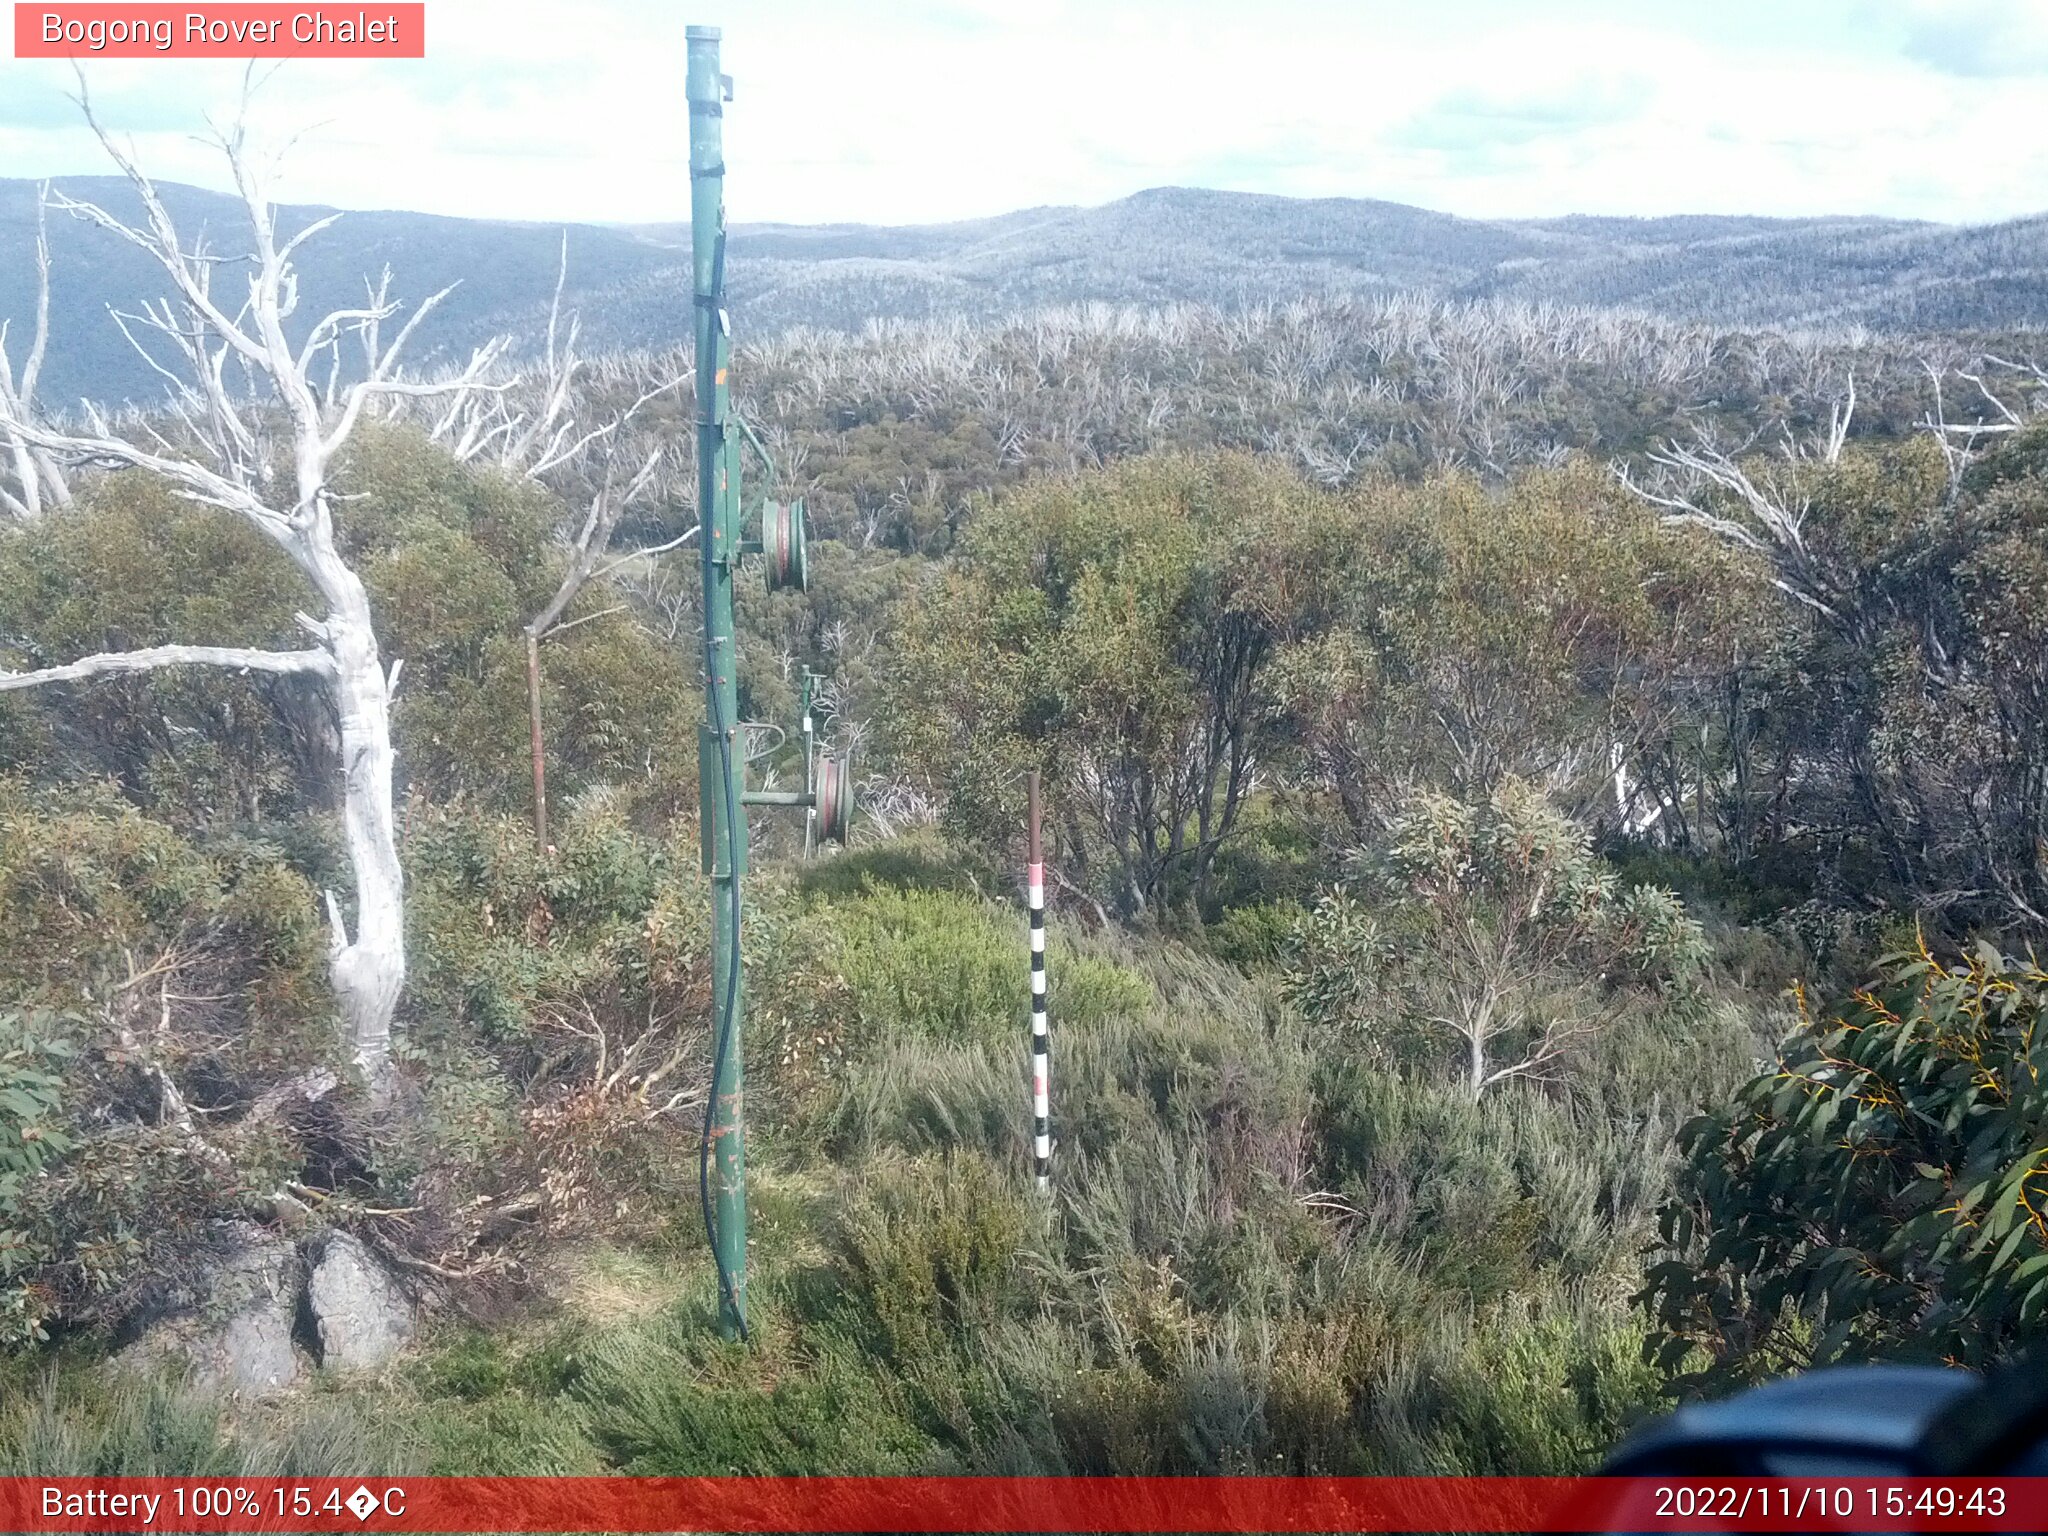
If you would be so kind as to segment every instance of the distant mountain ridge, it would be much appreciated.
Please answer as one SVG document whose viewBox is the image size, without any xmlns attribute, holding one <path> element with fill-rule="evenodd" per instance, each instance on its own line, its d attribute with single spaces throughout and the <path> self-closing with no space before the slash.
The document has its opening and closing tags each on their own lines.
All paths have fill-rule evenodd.
<svg viewBox="0 0 2048 1536">
<path fill-rule="evenodd" d="M 1721 325 L 1802 328 L 1858 325 L 1887 332 L 2048 326 L 2048 214 L 1974 228 L 1855 216 L 1799 219 L 1698 215 L 1637 219 L 1585 216 L 1506 221 L 1469 219 L 1390 202 L 1158 188 L 1099 207 L 1041 207 L 980 220 L 921 226 L 749 224 L 733 228 L 729 256 L 735 327 L 755 337 L 797 326 L 852 330 L 875 318 L 999 317 L 1042 305 L 1083 302 L 1240 304 L 1313 294 L 1365 296 L 1415 289 L 1455 299 L 1500 299 L 1625 308 Z M 419 361 L 454 359 L 494 332 L 538 335 L 554 283 L 562 225 L 355 211 L 302 250 L 301 320 L 360 296 L 364 276 L 391 266 L 395 293 L 412 302 L 457 279 L 461 285 L 421 334 Z M 154 399 L 161 384 L 130 351 L 105 312 L 162 294 L 165 282 L 136 250 L 77 220 L 53 214 L 53 338 L 42 391 L 46 401 Z M 581 313 L 587 350 L 635 350 L 673 345 L 687 334 L 689 281 L 687 227 L 570 225 L 568 304 Z M 31 316 L 36 182 L 0 179 L 0 314 L 19 334 Z M 188 236 L 204 228 L 217 252 L 240 251 L 238 204 L 222 194 L 166 183 L 160 191 Z M 134 198 L 119 178 L 61 178 L 65 191 L 127 213 Z M 280 215 L 288 230 L 332 209 L 293 206 Z"/>
</svg>

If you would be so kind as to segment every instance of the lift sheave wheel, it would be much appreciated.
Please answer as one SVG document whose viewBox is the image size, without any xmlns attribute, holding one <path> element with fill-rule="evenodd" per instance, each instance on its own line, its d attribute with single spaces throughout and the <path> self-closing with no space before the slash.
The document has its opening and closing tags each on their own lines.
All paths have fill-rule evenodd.
<svg viewBox="0 0 2048 1536">
<path fill-rule="evenodd" d="M 831 841 L 843 847 L 847 844 L 853 806 L 850 753 L 821 756 L 817 764 L 817 775 L 814 789 L 817 837 L 820 842 Z"/>
<path fill-rule="evenodd" d="M 762 512 L 761 544 L 767 585 L 770 590 L 804 591 L 807 586 L 807 533 L 804 503 L 800 498 L 786 505 L 772 502 L 764 505 Z"/>
</svg>

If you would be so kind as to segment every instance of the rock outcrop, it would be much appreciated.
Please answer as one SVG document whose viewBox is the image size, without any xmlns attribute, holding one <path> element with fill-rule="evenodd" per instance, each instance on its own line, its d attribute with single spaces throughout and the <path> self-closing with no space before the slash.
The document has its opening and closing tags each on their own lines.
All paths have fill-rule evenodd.
<svg viewBox="0 0 2048 1536">
<path fill-rule="evenodd" d="M 386 1268 L 359 1239 L 342 1232 L 329 1238 L 312 1268 L 308 1288 L 308 1306 L 317 1335 L 323 1367 L 362 1369 L 382 1364 L 406 1344 L 414 1331 L 415 1313 L 411 1301 Z"/>
<path fill-rule="evenodd" d="M 225 1229 L 225 1257 L 212 1275 L 210 1294 L 198 1309 L 168 1317 L 152 1325 L 124 1355 L 137 1364 L 152 1365 L 167 1361 L 186 1365 L 199 1383 L 251 1397 L 267 1396 L 298 1383 L 311 1364 L 293 1338 L 304 1269 L 295 1244 L 252 1223 L 239 1221 Z"/>
</svg>

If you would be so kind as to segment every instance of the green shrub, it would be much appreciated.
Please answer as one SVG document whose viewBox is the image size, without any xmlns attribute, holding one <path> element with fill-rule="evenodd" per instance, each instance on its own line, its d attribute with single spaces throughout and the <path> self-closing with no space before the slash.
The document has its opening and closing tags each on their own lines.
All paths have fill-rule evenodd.
<svg viewBox="0 0 2048 1536">
<path fill-rule="evenodd" d="M 929 1470 L 935 1442 L 916 1420 L 903 1375 L 868 1354 L 840 1331 L 815 1323 L 839 1304 L 827 1271 L 758 1264 L 751 1278 L 751 1343 L 743 1348 L 722 1343 L 712 1330 L 713 1293 L 709 1275 L 685 1305 L 587 1336 L 578 1349 L 579 1369 L 564 1391 L 579 1413 L 587 1437 L 612 1468 L 637 1475 L 725 1475 L 882 1474 Z"/>
<path fill-rule="evenodd" d="M 563 556 L 550 534 L 565 512 L 548 493 L 508 475 L 460 464 L 414 430 L 365 422 L 336 470 L 349 502 L 338 522 L 344 548 L 369 590 L 384 655 L 405 658 L 406 680 L 394 707 L 394 735 L 412 788 L 443 802 L 459 798 L 498 809 L 526 808 L 531 794 L 523 625 L 541 610 L 561 577 Z M 55 664 L 96 652 L 174 641 L 293 648 L 304 640 L 293 619 L 312 595 L 281 550 L 244 520 L 181 500 L 157 480 L 126 474 L 88 479 L 74 506 L 0 539 L 0 668 Z M 329 807 L 326 707 L 303 678 L 241 677 L 223 669 L 196 667 L 58 685 L 0 704 L 0 772 L 29 772 L 49 780 L 110 776 L 152 813 L 183 829 L 252 826 Z M 694 799 L 695 693 L 688 664 L 621 612 L 609 583 L 600 581 L 569 612 L 579 623 L 546 645 L 543 697 L 552 793 L 564 798 L 604 784 L 624 788 L 653 813 L 670 813 Z"/>
<path fill-rule="evenodd" d="M 875 886 L 831 909 L 835 967 L 845 983 L 857 1028 L 876 1037 L 910 1034 L 941 1040 L 991 1040 L 1018 1036 L 1028 1015 L 1021 922 L 1005 922 L 981 900 L 938 891 L 893 889 Z"/>
<path fill-rule="evenodd" d="M 833 1473 L 877 1476 L 923 1469 L 933 1442 L 908 1421 L 899 1405 L 900 1391 L 864 1363 L 840 1354 L 827 1354 L 811 1362 L 809 1369 L 770 1381 L 706 1379 L 669 1354 L 633 1357 L 609 1348 L 599 1350 L 588 1392 L 603 1388 L 591 1416 L 591 1433 L 613 1467 L 632 1476 L 782 1476 Z"/>
<path fill-rule="evenodd" d="M 1671 893 L 1645 885 L 1622 891 L 1612 871 L 1593 853 L 1590 836 L 1525 782 L 1506 777 L 1483 800 L 1469 803 L 1435 792 L 1416 792 L 1400 807 L 1384 845 L 1369 856 L 1377 875 L 1363 898 L 1341 888 L 1325 895 L 1289 944 L 1290 995 L 1314 1020 L 1343 1028 L 1381 1060 L 1404 1067 L 1435 1061 L 1458 1074 L 1475 1100 L 1503 1081 L 1552 1075 L 1577 1043 L 1603 1029 L 1612 1013 L 1611 993 L 1628 983 L 1672 996 L 1691 996 L 1710 953 L 1702 931 Z"/>
<path fill-rule="evenodd" d="M 423 1034 L 452 1040 L 523 1041 L 565 1009 L 602 1004 L 614 1029 L 677 1009 L 702 988 L 708 948 L 708 888 L 697 874 L 693 849 L 678 851 L 633 833 L 612 801 L 599 797 L 562 808 L 552 857 L 535 850 L 530 827 L 516 818 L 433 812 L 415 824 L 406 851 L 413 882 L 409 905 L 411 967 L 408 1011 L 422 1019 Z"/>
<path fill-rule="evenodd" d="M 943 1350 L 947 1338 L 967 1338 L 1012 1314 L 1026 1296 L 1017 1259 L 1034 1224 L 1029 1195 L 1017 1177 L 986 1158 L 963 1152 L 913 1163 L 874 1161 L 865 1166 L 846 1207 L 832 1226 L 831 1244 L 842 1301 L 836 1320 L 869 1342 L 877 1359 L 902 1365 Z"/>
<path fill-rule="evenodd" d="M 1210 906 L 1202 915 L 1213 925 L 1226 922 L 1238 912 L 1274 906 L 1290 907 L 1312 900 L 1318 886 L 1328 881 L 1334 873 L 1329 853 L 1309 818 L 1314 814 L 1267 791 L 1249 796 L 1235 829 L 1219 850 L 1212 868 Z"/>
<path fill-rule="evenodd" d="M 1362 1213 L 1377 1233 L 1420 1262 L 1432 1281 L 1484 1302 L 1549 1281 L 1631 1279 L 1638 1249 L 1648 1238 L 1669 1167 L 1671 1118 L 1639 1109 L 1633 1123 L 1535 1092 L 1518 1091 L 1483 1109 L 1455 1088 L 1389 1077 L 1354 1059 L 1326 1063 L 1317 1077 L 1314 1139 L 1323 1156 L 1317 1175 Z"/>
<path fill-rule="evenodd" d="M 243 1200 L 303 1175 L 308 1153 L 300 1131 L 280 1117 L 243 1118 L 237 1112 L 282 1078 L 336 1063 L 340 1042 L 326 988 L 324 943 L 314 891 L 266 845 L 226 838 L 209 851 L 101 789 L 38 790 L 0 779 L 0 920 L 10 936 L 0 975 L 15 1110 L 38 1119 L 37 1145 L 49 1149 L 31 1178 L 13 1177 L 0 1159 L 1 1296 L 8 1344 L 37 1340 L 49 1319 L 82 1326 L 112 1323 L 141 1302 L 191 1284 L 210 1220 L 243 1213 Z M 199 1126 L 189 1105 L 226 1109 Z"/>
<path fill-rule="evenodd" d="M 950 893 L 956 895 L 982 895 L 997 888 L 998 877 L 986 861 L 944 841 L 933 832 L 918 832 L 897 836 L 816 859 L 800 867 L 798 889 L 808 897 L 850 899 L 873 887 Z"/>
<path fill-rule="evenodd" d="M 50 1257 L 46 1240 L 16 1225 L 26 1213 L 25 1187 L 74 1144 L 62 1121 L 63 1080 L 57 1069 L 75 1051 L 60 1022 L 51 1015 L 0 1012 L 0 1349 L 46 1338 L 43 1295 L 26 1278 Z"/>
<path fill-rule="evenodd" d="M 893 888 L 872 883 L 857 894 L 822 909 L 832 972 L 843 984 L 854 1023 L 869 1038 L 916 1036 L 937 1040 L 1006 1043 L 1024 1038 L 1029 1012 L 1028 958 L 1022 910 L 942 890 Z M 1150 994 L 1126 968 L 1053 939 L 1048 952 L 1048 1008 L 1064 1022 L 1077 1026 L 1141 1009 Z"/>
<path fill-rule="evenodd" d="M 1437 1329 L 1394 1362 L 1377 1384 L 1366 1428 L 1377 1471 L 1398 1475 L 1449 1476 L 1553 1476 L 1589 1473 L 1624 1434 L 1658 1406 L 1657 1377 L 1641 1360 L 1639 1333 L 1599 1306 L 1571 1297 L 1562 1302 L 1508 1307 L 1482 1321 Z"/>
<path fill-rule="evenodd" d="M 1683 1176 L 1661 1219 L 1671 1255 L 1651 1269 L 1641 1300 L 1653 1318 L 1655 1359 L 1684 1384 L 1719 1384 L 1843 1358 L 1947 1359 L 1978 1366 L 1997 1362 L 2037 1332 L 2048 1303 L 2048 1158 L 2039 1145 L 2044 1117 L 2042 1017 L 2048 982 L 2038 964 L 1982 948 L 1951 966 L 1922 950 L 1891 958 L 1877 983 L 1803 1019 L 1773 1068 L 1682 1130 Z"/>
<path fill-rule="evenodd" d="M 307 604 L 309 591 L 282 551 L 246 520 L 182 501 L 164 481 L 126 474 L 84 479 L 74 505 L 0 536 L 0 666 L 10 670 L 64 663 L 95 653 L 173 641 L 292 648 L 304 642 L 292 613 Z M 187 829 L 265 820 L 300 804 L 304 762 L 294 746 L 291 725 L 309 722 L 312 692 L 304 678 L 239 676 L 225 669 L 191 666 L 138 675 L 97 677 L 13 694 L 0 706 L 0 773 L 21 773 L 45 782 L 110 779 L 157 817 Z"/>
<path fill-rule="evenodd" d="M 11 1475 L 106 1477 L 110 1476 L 233 1475 L 249 1470 L 229 1431 L 223 1400 L 161 1379 L 81 1369 L 69 1381 L 48 1374 L 39 1388 L 18 1393 L 12 1402 L 0 1402 L 0 1470 Z"/>
<path fill-rule="evenodd" d="M 695 1205 L 695 1106 L 709 1067 L 709 896 L 691 845 L 657 842 L 632 829 L 619 797 L 592 793 L 562 806 L 551 854 L 535 849 L 530 828 L 515 817 L 433 810 L 419 817 L 408 844 L 410 972 L 403 1051 L 420 1081 L 423 1113 L 387 1172 L 400 1179 L 436 1169 L 439 1187 L 499 1197 L 542 1197 L 542 1225 L 553 1232 L 663 1223 L 680 1198 Z"/>
<path fill-rule="evenodd" d="M 1022 1038 L 1004 1046 L 976 1042 L 954 1043 L 900 1037 L 887 1039 L 842 1069 L 818 1116 L 816 1133 L 827 1150 L 844 1157 L 890 1147 L 911 1152 L 975 1149 L 996 1157 L 1016 1156 L 1029 1132 L 1028 1061 Z"/>
<path fill-rule="evenodd" d="M 1202 947 L 1218 958 L 1247 971 L 1278 965 L 1287 953 L 1290 941 L 1306 916 L 1306 910 L 1295 902 L 1263 902 L 1231 909 L 1201 931 Z"/>
</svg>

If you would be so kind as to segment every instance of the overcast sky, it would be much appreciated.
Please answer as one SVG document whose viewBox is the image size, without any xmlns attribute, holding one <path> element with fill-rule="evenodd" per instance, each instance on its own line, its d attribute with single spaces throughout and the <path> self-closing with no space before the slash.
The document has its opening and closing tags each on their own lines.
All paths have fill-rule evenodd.
<svg viewBox="0 0 2048 1536">
<path fill-rule="evenodd" d="M 1990 221 L 2048 210 L 2048 0 L 1018 0 L 429 0 L 425 61 L 294 61 L 267 86 L 256 115 L 270 134 L 303 130 L 275 190 L 283 200 L 544 220 L 675 220 L 686 210 L 683 24 L 720 24 L 737 94 L 727 116 L 728 205 L 735 220 L 930 222 L 1052 203 L 1099 204 L 1150 186 L 1177 184 L 1296 195 L 1386 198 L 1461 214 L 1868 213 L 1952 221 Z M 188 136 L 234 100 L 240 65 L 156 60 L 89 62 L 86 76 L 110 123 L 131 135 L 153 175 L 218 186 L 216 166 Z M 0 59 L 0 176 L 101 172 L 106 162 L 77 125 L 68 64 Z"/>
</svg>

